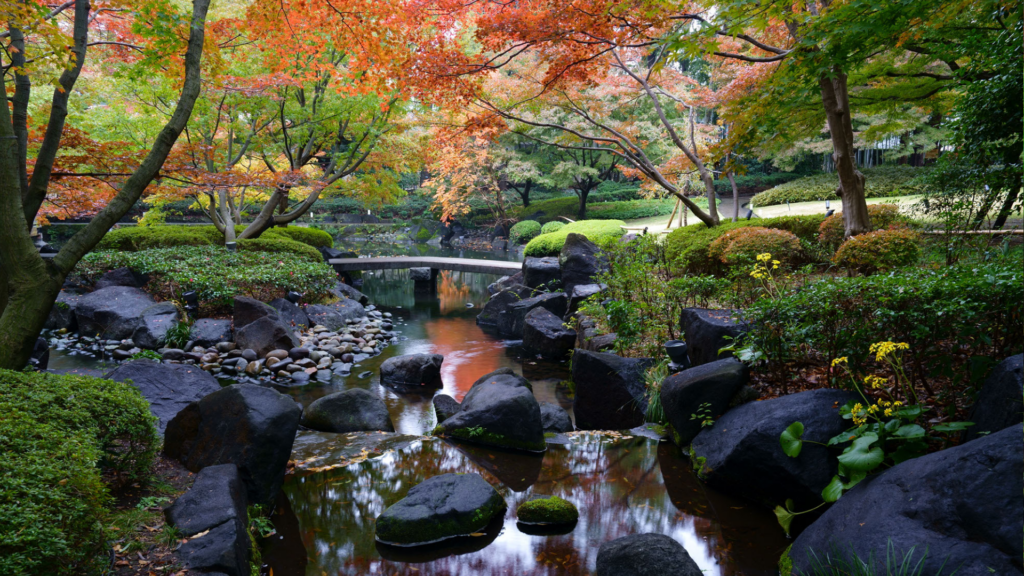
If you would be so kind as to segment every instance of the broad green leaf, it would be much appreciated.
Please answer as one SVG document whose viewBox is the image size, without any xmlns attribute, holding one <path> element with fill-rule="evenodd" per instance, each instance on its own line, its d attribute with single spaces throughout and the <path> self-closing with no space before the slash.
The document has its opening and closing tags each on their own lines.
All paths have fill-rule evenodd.
<svg viewBox="0 0 1024 576">
<path fill-rule="evenodd" d="M 826 486 L 822 492 L 822 498 L 827 502 L 835 502 L 840 498 L 843 492 L 844 488 L 843 482 L 839 476 L 835 474 L 830 483 Z"/>
<path fill-rule="evenodd" d="M 803 444 L 802 435 L 804 431 L 804 427 L 802 423 L 798 421 L 791 424 L 784 430 L 780 436 L 780 443 L 784 452 L 787 456 L 794 457 L 799 456 Z"/>
<path fill-rule="evenodd" d="M 911 459 L 924 455 L 927 451 L 928 446 L 922 439 L 911 439 L 910 441 L 903 443 L 893 452 L 889 455 L 895 463 L 898 464 Z"/>
<path fill-rule="evenodd" d="M 849 442 L 857 438 L 857 436 L 852 430 L 847 430 L 837 435 L 830 439 L 827 443 L 828 446 L 833 446 Z"/>
<path fill-rule="evenodd" d="M 880 465 L 884 459 L 884 453 L 881 448 L 877 447 L 872 448 L 871 445 L 879 439 L 874 433 L 857 438 L 837 459 L 852 472 L 868 472 Z"/>
<path fill-rule="evenodd" d="M 922 413 L 922 408 L 918 405 L 912 405 L 901 408 L 895 412 L 898 417 L 909 421 L 916 420 Z"/>
<path fill-rule="evenodd" d="M 939 432 L 955 432 L 964 430 L 975 424 L 972 422 L 949 422 L 951 423 L 939 424 L 932 427 L 933 430 Z"/>
<path fill-rule="evenodd" d="M 790 527 L 795 514 L 788 509 L 791 501 L 787 500 L 787 508 L 780 505 L 775 507 L 774 512 L 780 525 L 788 538 L 790 534 Z"/>
<path fill-rule="evenodd" d="M 916 424 L 908 424 L 902 426 L 894 432 L 894 436 L 898 438 L 908 439 L 925 437 L 924 436 L 926 432 L 922 427 Z"/>
</svg>

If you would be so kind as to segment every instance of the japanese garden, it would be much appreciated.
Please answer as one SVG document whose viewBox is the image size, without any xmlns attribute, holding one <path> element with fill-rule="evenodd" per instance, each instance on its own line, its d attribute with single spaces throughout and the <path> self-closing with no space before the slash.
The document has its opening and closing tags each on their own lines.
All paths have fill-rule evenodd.
<svg viewBox="0 0 1024 576">
<path fill-rule="evenodd" d="M 0 64 L 7 102 L 0 114 L 0 574 L 14 576 L 594 575 L 599 576 L 1024 576 L 1024 4 L 1015 0 L 817 0 L 783 3 L 742 0 L 322 0 L 1 0 Z"/>
</svg>

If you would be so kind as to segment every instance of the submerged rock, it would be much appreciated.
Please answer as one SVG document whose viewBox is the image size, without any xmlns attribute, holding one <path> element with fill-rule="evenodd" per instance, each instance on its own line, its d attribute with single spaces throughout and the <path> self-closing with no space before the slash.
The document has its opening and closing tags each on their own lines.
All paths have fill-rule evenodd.
<svg viewBox="0 0 1024 576">
<path fill-rule="evenodd" d="M 559 406 L 543 401 L 540 405 L 542 426 L 545 433 L 553 432 L 558 433 L 572 432 L 574 429 L 571 419 L 567 411 Z"/>
<path fill-rule="evenodd" d="M 536 292 L 532 289 L 522 284 L 515 284 L 493 295 L 485 305 L 480 313 L 476 318 L 477 324 L 487 326 L 497 326 L 502 314 L 505 313 L 510 305 L 532 296 Z"/>
<path fill-rule="evenodd" d="M 406 497 L 387 508 L 376 520 L 375 538 L 380 542 L 400 546 L 412 546 L 432 543 L 460 536 L 466 536 L 481 531 L 495 516 L 504 513 L 506 504 L 500 495 L 479 474 L 471 473 L 462 474 L 450 473 L 430 478 L 410 489 Z"/>
<path fill-rule="evenodd" d="M 395 431 L 387 407 L 381 398 L 375 394 L 364 389 L 355 388 L 325 396 L 316 400 L 306 407 L 302 415 L 301 424 L 308 428 L 319 431 L 341 433 L 377 430 L 391 432 Z"/>
<path fill-rule="evenodd" d="M 635 534 L 607 542 L 601 545 L 598 553 L 596 571 L 597 576 L 702 576 L 703 572 L 688 554 L 683 546 L 670 537 L 660 534 L 649 533 L 647 534 Z"/>
<path fill-rule="evenodd" d="M 536 495 L 518 507 L 517 512 L 517 521 L 526 524 L 571 524 L 577 522 L 579 517 L 579 512 L 574 504 L 557 496 L 546 496 Z"/>
<path fill-rule="evenodd" d="M 620 430 L 633 428 L 642 424 L 647 410 L 646 389 L 644 381 L 645 371 L 655 362 L 648 358 L 624 358 L 614 354 L 576 349 L 572 361 L 572 377 L 576 387 L 573 407 L 577 428 L 584 430 Z"/>
<path fill-rule="evenodd" d="M 387 359 L 380 365 L 381 383 L 389 385 L 403 387 L 440 387 L 442 383 L 440 372 L 444 356 L 439 354 L 408 354 Z"/>
</svg>

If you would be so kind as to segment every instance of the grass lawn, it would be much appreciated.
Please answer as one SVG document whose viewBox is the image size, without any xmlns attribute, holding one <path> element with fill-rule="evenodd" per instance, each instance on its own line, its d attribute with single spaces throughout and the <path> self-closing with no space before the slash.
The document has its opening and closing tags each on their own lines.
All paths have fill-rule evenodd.
<svg viewBox="0 0 1024 576">
<path fill-rule="evenodd" d="M 806 202 L 794 203 L 788 206 L 785 204 L 768 206 L 754 209 L 754 213 L 760 218 L 767 218 L 790 215 L 804 215 L 822 213 L 826 213 L 825 201 Z M 906 195 L 902 196 L 883 198 L 870 198 L 865 201 L 869 204 L 898 204 L 903 209 L 915 204 L 923 195 Z M 837 198 L 831 201 L 831 208 L 841 210 L 841 200 Z"/>
</svg>

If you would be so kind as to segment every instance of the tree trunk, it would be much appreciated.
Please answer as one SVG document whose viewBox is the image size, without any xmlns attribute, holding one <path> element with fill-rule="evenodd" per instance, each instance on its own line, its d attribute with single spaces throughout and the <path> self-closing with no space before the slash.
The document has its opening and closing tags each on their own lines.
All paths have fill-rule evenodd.
<svg viewBox="0 0 1024 576">
<path fill-rule="evenodd" d="M 588 185 L 584 185 L 577 188 L 577 194 L 579 201 L 577 213 L 577 220 L 585 220 L 587 211 L 587 199 L 593 186 Z"/>
<path fill-rule="evenodd" d="M 871 225 L 866 204 L 864 187 L 865 177 L 857 169 L 855 161 L 854 136 L 851 119 L 849 97 L 847 89 L 847 77 L 837 66 L 833 71 L 833 77 L 822 75 L 819 79 L 823 104 L 834 149 L 833 158 L 836 171 L 839 177 L 839 186 L 835 192 L 841 198 L 846 238 L 870 231 Z"/>
<path fill-rule="evenodd" d="M 524 184 L 522 189 L 516 188 L 517 191 L 521 197 L 524 208 L 528 208 L 530 204 L 530 192 L 532 187 L 533 181 L 529 181 Z"/>
<path fill-rule="evenodd" d="M 1022 174 L 1018 172 L 1012 182 L 1011 187 L 994 223 L 993 229 L 1001 229 L 1005 224 L 1019 195 L 1022 185 Z"/>
<path fill-rule="evenodd" d="M 737 222 L 739 218 L 739 195 L 733 171 L 727 172 L 727 177 L 731 185 L 733 196 L 733 210 L 732 221 Z"/>
<path fill-rule="evenodd" d="M 228 195 L 226 190 L 222 188 L 218 191 L 220 205 L 221 219 L 224 223 L 224 230 L 225 244 L 235 242 L 234 220 L 232 216 L 228 200 Z"/>
</svg>

